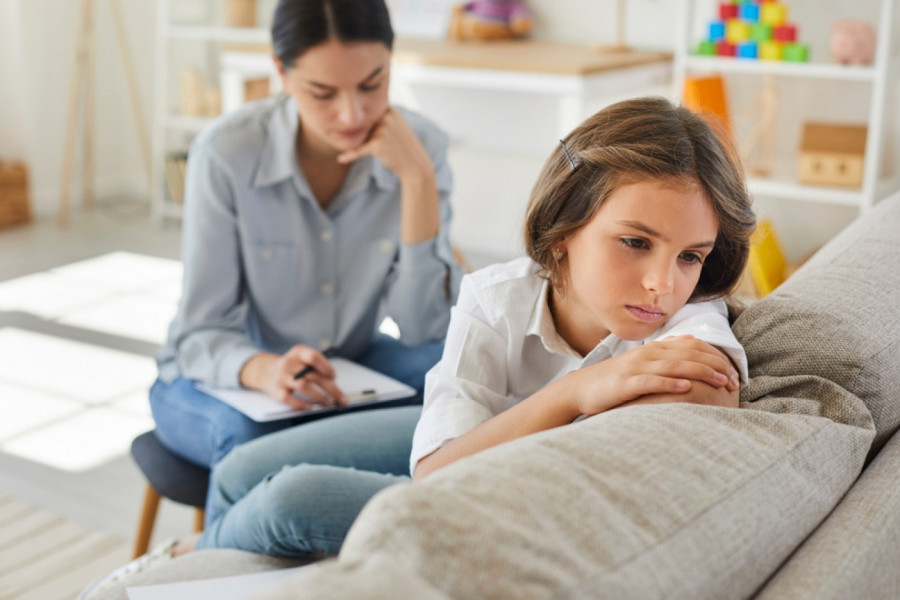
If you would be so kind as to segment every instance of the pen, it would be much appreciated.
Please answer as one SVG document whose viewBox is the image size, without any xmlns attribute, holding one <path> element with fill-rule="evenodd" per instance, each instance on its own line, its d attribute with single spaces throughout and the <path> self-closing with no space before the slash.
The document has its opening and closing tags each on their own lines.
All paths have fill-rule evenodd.
<svg viewBox="0 0 900 600">
<path fill-rule="evenodd" d="M 312 364 L 308 364 L 299 371 L 293 375 L 293 379 L 296 380 L 300 379 L 315 370 Z M 334 348 L 330 348 L 324 351 L 323 350 L 323 355 L 327 358 L 334 356 L 335 352 Z"/>
</svg>

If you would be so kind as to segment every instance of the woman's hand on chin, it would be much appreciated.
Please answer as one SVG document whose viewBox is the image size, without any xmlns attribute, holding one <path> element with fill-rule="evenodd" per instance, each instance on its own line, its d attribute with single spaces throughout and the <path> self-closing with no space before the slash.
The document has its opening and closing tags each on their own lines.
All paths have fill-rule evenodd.
<svg viewBox="0 0 900 600">
<path fill-rule="evenodd" d="M 378 159 L 389 169 L 397 175 L 402 183 L 416 177 L 433 177 L 433 168 L 430 158 L 410 126 L 399 112 L 392 108 L 388 109 L 374 127 L 367 141 L 357 148 L 340 153 L 337 159 L 340 164 L 348 164 L 366 155 L 371 155 Z"/>
</svg>

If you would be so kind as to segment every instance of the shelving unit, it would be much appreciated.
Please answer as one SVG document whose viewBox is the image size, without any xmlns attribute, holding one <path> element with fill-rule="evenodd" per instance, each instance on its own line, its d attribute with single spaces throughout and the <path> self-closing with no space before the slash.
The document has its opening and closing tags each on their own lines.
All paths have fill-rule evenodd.
<svg viewBox="0 0 900 600">
<path fill-rule="evenodd" d="M 688 73 L 710 73 L 773 76 L 779 79 L 862 83 L 870 86 L 863 179 L 861 189 L 846 189 L 805 185 L 797 182 L 795 171 L 777 170 L 771 178 L 748 178 L 748 187 L 754 196 L 810 201 L 856 207 L 863 213 L 882 198 L 900 190 L 900 172 L 887 177 L 881 175 L 880 168 L 887 143 L 888 135 L 896 135 L 896 131 L 885 133 L 887 98 L 900 78 L 900 59 L 892 45 L 897 0 L 879 0 L 875 59 L 872 66 L 847 66 L 823 62 L 791 63 L 735 58 L 723 58 L 693 55 L 692 51 L 700 37 L 695 29 L 696 21 L 694 10 L 697 0 L 681 0 L 681 21 L 674 61 L 675 96 L 680 98 L 684 80 Z M 808 32 L 804 35 L 828 36 L 828 31 Z M 794 0 L 791 5 L 814 2 L 818 0 Z M 837 109 L 835 120 L 840 120 L 840 113 Z"/>
<path fill-rule="evenodd" d="M 178 0 L 158 0 L 157 27 L 158 35 L 156 55 L 154 119 L 152 138 L 152 177 L 151 204 L 154 221 L 159 225 L 167 219 L 181 219 L 182 205 L 171 200 L 166 185 L 166 158 L 171 152 L 186 151 L 190 140 L 213 121 L 214 117 L 184 116 L 176 111 L 170 98 L 171 84 L 175 75 L 172 68 L 172 59 L 180 49 L 193 44 L 204 48 L 203 53 L 209 62 L 218 62 L 226 45 L 261 45 L 270 43 L 270 34 L 267 28 L 260 27 L 246 28 L 225 26 L 216 23 L 216 11 L 211 8 L 211 2 L 207 0 L 206 11 L 210 16 L 208 24 L 181 24 L 173 22 L 172 8 Z"/>
</svg>

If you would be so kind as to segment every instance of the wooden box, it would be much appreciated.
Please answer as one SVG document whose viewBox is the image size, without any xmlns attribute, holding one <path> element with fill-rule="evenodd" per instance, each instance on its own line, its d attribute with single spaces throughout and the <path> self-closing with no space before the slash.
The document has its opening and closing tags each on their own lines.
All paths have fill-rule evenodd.
<svg viewBox="0 0 900 600">
<path fill-rule="evenodd" d="M 226 25 L 230 27 L 247 27 L 251 28 L 256 26 L 256 0 L 226 0 L 225 11 L 226 19 Z"/>
<path fill-rule="evenodd" d="M 865 125 L 837 124 L 808 122 L 804 124 L 801 142 L 798 178 L 802 184 L 814 185 L 835 186 L 859 188 L 862 184 L 867 129 Z"/>
<path fill-rule="evenodd" d="M 0 228 L 23 224 L 30 222 L 32 218 L 28 194 L 28 188 L 27 169 L 23 163 L 5 163 L 0 160 Z"/>
</svg>

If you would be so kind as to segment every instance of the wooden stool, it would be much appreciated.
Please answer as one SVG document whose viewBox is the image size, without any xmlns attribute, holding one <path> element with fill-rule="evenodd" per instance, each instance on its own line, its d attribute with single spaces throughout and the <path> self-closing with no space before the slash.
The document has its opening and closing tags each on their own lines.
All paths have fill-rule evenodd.
<svg viewBox="0 0 900 600">
<path fill-rule="evenodd" d="M 209 482 L 209 469 L 198 466 L 173 453 L 161 444 L 153 431 L 148 431 L 134 439 L 131 446 L 131 455 L 148 481 L 134 549 L 134 558 L 145 554 L 148 550 L 160 501 L 163 497 L 179 503 L 195 507 L 194 532 L 203 531 L 204 519 L 204 510 Z"/>
</svg>

